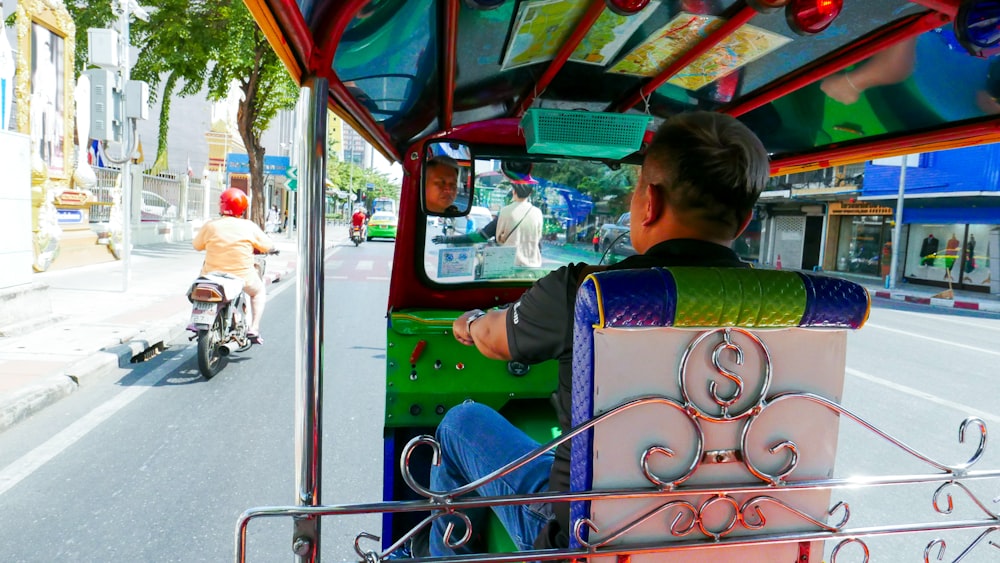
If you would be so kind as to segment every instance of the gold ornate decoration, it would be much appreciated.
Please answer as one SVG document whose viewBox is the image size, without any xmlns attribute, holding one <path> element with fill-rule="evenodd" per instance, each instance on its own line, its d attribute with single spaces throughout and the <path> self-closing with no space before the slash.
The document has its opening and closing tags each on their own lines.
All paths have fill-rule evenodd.
<svg viewBox="0 0 1000 563">
<path fill-rule="evenodd" d="M 75 46 L 75 25 L 62 0 L 19 0 L 16 11 L 16 29 L 18 48 L 16 63 L 17 72 L 14 90 L 17 103 L 16 123 L 17 131 L 31 135 L 32 61 L 32 24 L 38 24 L 63 40 L 63 47 L 62 129 L 63 133 L 62 146 L 64 162 L 62 171 L 44 175 L 50 180 L 54 181 L 56 189 L 68 187 L 69 179 L 72 173 L 74 138 L 74 103 L 73 94 L 75 82 L 73 73 Z M 33 169 L 33 180 L 37 173 Z"/>
<path fill-rule="evenodd" d="M 14 97 L 17 103 L 16 130 L 32 137 L 31 162 L 32 212 L 32 233 L 34 252 L 33 268 L 37 271 L 46 271 L 58 254 L 62 231 L 58 223 L 58 213 L 55 207 L 55 195 L 68 188 L 73 168 L 74 124 L 74 82 L 75 25 L 61 0 L 19 0 L 16 10 L 16 24 L 17 46 Z M 32 71 L 33 28 L 36 24 L 62 40 L 62 115 L 58 117 L 61 121 L 63 162 L 61 171 L 52 172 L 39 151 L 44 135 L 43 131 L 32 131 Z M 54 131 L 59 131 L 55 124 L 47 124 Z M 36 119 L 36 129 L 40 126 Z"/>
</svg>

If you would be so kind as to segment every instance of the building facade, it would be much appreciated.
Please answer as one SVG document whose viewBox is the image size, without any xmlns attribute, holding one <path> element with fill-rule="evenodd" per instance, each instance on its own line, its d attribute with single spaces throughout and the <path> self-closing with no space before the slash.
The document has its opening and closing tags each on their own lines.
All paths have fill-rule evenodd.
<svg viewBox="0 0 1000 563">
<path fill-rule="evenodd" d="M 763 194 L 756 210 L 759 233 L 751 229 L 751 237 L 760 239 L 760 252 L 745 257 L 773 267 L 822 270 L 889 279 L 894 253 L 897 265 L 896 283 L 913 283 L 966 290 L 1000 293 L 997 257 L 1000 233 L 1000 144 L 975 147 L 906 156 L 906 174 L 901 157 L 869 161 L 865 163 L 773 178 L 771 188 Z M 899 248 L 893 241 L 900 189 L 903 193 Z"/>
</svg>

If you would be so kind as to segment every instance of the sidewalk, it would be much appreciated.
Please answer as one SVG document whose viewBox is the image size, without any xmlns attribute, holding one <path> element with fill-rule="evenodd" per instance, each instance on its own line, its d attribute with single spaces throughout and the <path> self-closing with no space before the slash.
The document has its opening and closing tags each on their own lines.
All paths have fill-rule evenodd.
<svg viewBox="0 0 1000 563">
<path fill-rule="evenodd" d="M 953 289 L 953 299 L 946 299 L 935 297 L 945 291 L 945 288 L 908 283 L 903 283 L 892 289 L 885 289 L 883 280 L 875 276 L 869 276 L 841 273 L 827 273 L 836 277 L 850 280 L 865 286 L 876 304 L 878 299 L 888 299 L 935 307 L 982 311 L 1000 313 L 1000 295 L 964 290 Z"/>
<path fill-rule="evenodd" d="M 123 291 L 124 264 L 119 261 L 35 274 L 32 281 L 48 286 L 43 295 L 51 304 L 54 321 L 24 333 L 0 337 L 0 432 L 85 385 L 128 366 L 134 358 L 155 354 L 166 344 L 185 333 L 190 314 L 186 293 L 202 264 L 204 253 L 193 250 L 189 242 L 135 247 L 131 255 L 129 290 Z M 268 283 L 292 283 L 297 262 L 297 241 L 277 233 L 273 239 L 281 254 L 269 257 L 265 277 Z M 326 244 L 328 248 L 344 237 L 341 229 L 329 229 Z"/>
</svg>

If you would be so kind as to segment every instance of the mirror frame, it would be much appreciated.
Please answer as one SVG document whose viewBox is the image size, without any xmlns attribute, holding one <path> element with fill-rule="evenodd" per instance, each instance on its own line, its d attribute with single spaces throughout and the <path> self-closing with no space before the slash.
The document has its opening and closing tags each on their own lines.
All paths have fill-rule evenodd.
<svg viewBox="0 0 1000 563">
<path fill-rule="evenodd" d="M 61 2 L 48 2 L 44 0 L 19 0 L 16 10 L 16 27 L 18 50 L 16 63 L 15 98 L 17 102 L 16 117 L 16 130 L 31 136 L 33 167 L 36 157 L 45 162 L 48 178 L 68 187 L 74 164 L 75 111 L 73 94 L 74 88 L 75 25 L 68 11 Z M 61 168 L 53 168 L 51 156 L 46 160 L 41 158 L 40 143 L 45 131 L 32 131 L 32 111 L 40 108 L 32 108 L 32 98 L 35 93 L 34 75 L 37 69 L 34 47 L 43 34 L 49 34 L 60 41 L 62 46 L 62 73 L 57 68 L 53 69 L 55 82 L 54 105 L 58 99 L 62 104 L 61 112 L 57 107 L 55 127 L 62 126 L 62 137 L 58 140 L 58 129 L 53 130 L 57 137 L 53 142 L 53 147 L 61 145 L 63 156 Z M 59 95 L 60 80 L 62 91 Z M 41 127 L 37 120 L 36 127 Z"/>
<path fill-rule="evenodd" d="M 425 143 L 420 154 L 422 155 L 420 185 L 420 209 L 425 216 L 432 217 L 462 217 L 468 215 L 471 211 L 474 199 L 475 181 L 475 156 L 471 146 L 465 142 L 446 139 L 434 139 Z M 431 146 L 444 144 L 458 144 L 464 146 L 469 152 L 469 163 L 467 167 L 459 163 L 460 168 L 467 170 L 467 177 L 463 186 L 468 190 L 468 205 L 466 209 L 460 209 L 452 213 L 446 213 L 432 212 L 427 209 L 427 162 L 438 155 L 432 155 Z M 463 187 L 460 169 L 459 176 L 459 188 Z"/>
</svg>

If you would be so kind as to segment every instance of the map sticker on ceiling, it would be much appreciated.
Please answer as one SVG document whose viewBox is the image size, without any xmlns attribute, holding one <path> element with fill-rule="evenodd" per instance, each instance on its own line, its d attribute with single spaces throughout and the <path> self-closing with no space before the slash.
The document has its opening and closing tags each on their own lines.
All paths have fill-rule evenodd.
<svg viewBox="0 0 1000 563">
<path fill-rule="evenodd" d="M 735 32 L 672 77 L 668 83 L 690 90 L 697 90 L 792 41 L 788 37 L 750 25 L 744 25 Z M 610 68 L 608 72 L 649 77 L 657 75 L 679 56 L 720 26 L 726 20 L 714 16 L 698 15 L 682 12 Z"/>
<path fill-rule="evenodd" d="M 541 0 L 530 2 L 524 2 L 519 5 L 512 36 L 500 67 L 504 70 L 547 61 L 553 59 L 561 46 L 573 29 L 588 4 L 587 0 Z"/>
<path fill-rule="evenodd" d="M 657 4 L 651 3 L 637 14 L 630 16 L 619 15 L 609 10 L 605 9 L 574 51 L 570 57 L 571 61 L 599 65 L 605 65 L 612 61 L 628 40 L 638 29 L 655 11 Z"/>
</svg>

